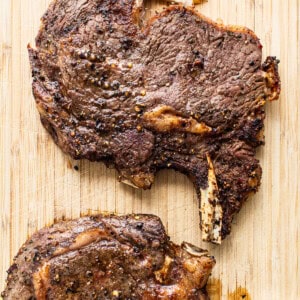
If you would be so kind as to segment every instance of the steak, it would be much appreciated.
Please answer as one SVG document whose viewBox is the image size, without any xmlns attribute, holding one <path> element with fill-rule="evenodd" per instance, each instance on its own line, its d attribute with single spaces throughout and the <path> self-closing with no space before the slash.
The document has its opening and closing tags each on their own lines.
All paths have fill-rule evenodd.
<svg viewBox="0 0 300 300">
<path fill-rule="evenodd" d="M 105 215 L 98 215 L 59 223 L 42 229 L 34 234 L 21 248 L 8 272 L 7 286 L 1 297 L 5 299 L 15 299 L 22 300 L 35 299 L 39 300 L 46 299 L 141 299 L 145 300 L 166 299 L 180 300 L 189 299 L 209 299 L 205 289 L 208 278 L 215 263 L 214 257 L 207 256 L 207 252 L 187 243 L 180 246 L 174 244 L 170 241 L 159 218 L 152 215 L 129 215 L 125 216 Z"/>
<path fill-rule="evenodd" d="M 36 50 L 28 46 L 33 78 L 33 91 L 42 122 L 60 148 L 74 158 L 101 161 L 117 169 L 121 181 L 143 189 L 150 188 L 156 172 L 164 168 L 171 168 L 186 174 L 193 181 L 200 201 L 202 240 L 218 243 L 229 233 L 233 217 L 250 194 L 257 191 L 261 178 L 261 168 L 255 156 L 256 148 L 264 143 L 263 131 L 266 101 L 278 99 L 280 91 L 280 82 L 277 69 L 278 60 L 269 56 L 262 65 L 262 46 L 254 33 L 247 28 L 217 24 L 191 9 L 180 6 L 171 6 L 147 21 L 143 20 L 143 5 L 133 0 L 55 0 L 42 18 L 42 25 L 36 40 Z"/>
</svg>

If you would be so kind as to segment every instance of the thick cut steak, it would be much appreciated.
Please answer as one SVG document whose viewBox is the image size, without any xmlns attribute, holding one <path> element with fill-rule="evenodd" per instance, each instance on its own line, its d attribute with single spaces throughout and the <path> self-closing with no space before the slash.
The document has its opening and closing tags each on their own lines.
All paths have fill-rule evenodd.
<svg viewBox="0 0 300 300">
<path fill-rule="evenodd" d="M 33 90 L 42 123 L 62 150 L 76 159 L 88 159 L 92 161 L 101 161 L 116 168 L 120 175 L 120 180 L 139 188 L 150 188 L 156 172 L 163 168 L 172 168 L 189 176 L 195 185 L 200 201 L 202 240 L 218 243 L 230 232 L 230 225 L 234 215 L 240 210 L 242 204 L 251 193 L 257 191 L 261 178 L 261 169 L 254 150 L 263 143 L 264 109 L 266 101 L 277 99 L 280 91 L 280 83 L 277 70 L 277 60 L 269 56 L 262 65 L 262 46 L 253 32 L 245 28 L 216 24 L 192 10 L 179 6 L 172 6 L 145 23 L 142 18 L 142 5 L 132 0 L 55 0 L 42 18 L 42 25 L 36 40 L 36 49 L 29 47 L 29 52 L 33 78 Z"/>
<path fill-rule="evenodd" d="M 177 246 L 170 241 L 159 218 L 152 215 L 100 216 L 86 217 L 70 221 L 61 222 L 41 230 L 34 234 L 21 248 L 8 272 L 7 286 L 2 295 L 4 299 L 18 300 L 71 299 L 141 299 L 145 300 L 166 299 L 178 300 L 191 299 L 209 299 L 205 290 L 207 280 L 215 263 L 214 257 L 207 256 L 207 252 L 187 243 Z"/>
</svg>

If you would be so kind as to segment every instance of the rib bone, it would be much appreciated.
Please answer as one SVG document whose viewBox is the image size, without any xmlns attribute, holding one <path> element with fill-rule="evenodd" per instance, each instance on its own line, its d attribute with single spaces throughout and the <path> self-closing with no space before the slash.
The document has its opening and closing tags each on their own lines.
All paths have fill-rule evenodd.
<svg viewBox="0 0 300 300">
<path fill-rule="evenodd" d="M 218 187 L 213 165 L 209 154 L 207 154 L 208 170 L 208 186 L 204 189 L 200 189 L 201 195 L 200 214 L 201 212 L 201 221 L 202 241 L 210 241 L 214 243 L 221 244 L 221 233 L 223 212 L 221 204 L 220 204 Z"/>
</svg>

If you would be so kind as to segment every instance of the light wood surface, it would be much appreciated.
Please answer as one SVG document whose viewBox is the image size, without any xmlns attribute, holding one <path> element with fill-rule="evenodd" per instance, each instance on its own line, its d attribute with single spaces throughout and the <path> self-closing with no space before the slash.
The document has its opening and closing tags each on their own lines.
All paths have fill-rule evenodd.
<svg viewBox="0 0 300 300">
<path fill-rule="evenodd" d="M 4 288 L 5 272 L 20 247 L 30 234 L 56 219 L 78 217 L 83 214 L 107 211 L 122 213 L 140 212 L 157 214 L 161 217 L 172 239 L 177 242 L 188 241 L 211 250 L 217 261 L 210 287 L 212 299 L 276 299 L 295 300 L 300 299 L 300 228 L 299 185 L 300 168 L 299 137 L 300 37 L 300 0 L 210 0 L 198 6 L 198 10 L 214 20 L 220 18 L 227 24 L 244 25 L 254 30 L 264 45 L 264 55 L 271 54 L 281 58 L 280 71 L 282 83 L 282 92 L 280 101 L 268 104 L 265 134 L 267 145 L 258 151 L 264 173 L 259 193 L 248 201 L 235 220 L 231 234 L 221 246 L 212 246 L 201 242 L 197 200 L 193 186 L 184 175 L 170 171 L 163 171 L 158 174 L 155 184 L 150 191 L 136 190 L 117 182 L 115 171 L 106 169 L 101 163 L 79 162 L 72 161 L 57 148 L 40 123 L 31 91 L 31 77 L 26 46 L 29 41 L 33 44 L 40 23 L 39 19 L 49 4 L 50 0 L 0 0 L 0 145 L 1 149 L 0 212 L 0 290 Z M 156 3 L 146 5 L 152 8 L 163 5 Z M 73 170 L 75 165 L 79 166 L 79 171 Z"/>
</svg>

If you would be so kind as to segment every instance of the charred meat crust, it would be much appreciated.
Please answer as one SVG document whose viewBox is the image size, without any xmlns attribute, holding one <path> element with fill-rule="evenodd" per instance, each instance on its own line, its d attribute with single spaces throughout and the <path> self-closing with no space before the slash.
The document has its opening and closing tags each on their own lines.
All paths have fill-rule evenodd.
<svg viewBox="0 0 300 300">
<path fill-rule="evenodd" d="M 218 30 L 222 30 L 223 32 L 230 31 L 237 33 L 241 33 L 251 35 L 259 44 L 262 48 L 262 46 L 260 43 L 258 38 L 253 31 L 248 28 L 244 26 L 234 25 L 228 25 L 215 22 L 209 18 L 199 12 L 192 7 L 188 7 L 178 4 L 180 5 L 171 5 L 166 8 L 160 13 L 150 18 L 146 25 L 144 30 L 147 32 L 152 24 L 160 18 L 169 14 L 175 11 L 188 12 L 197 16 L 202 20 L 209 24 L 213 26 Z"/>
<path fill-rule="evenodd" d="M 205 289 L 207 280 L 215 263 L 214 258 L 208 256 L 207 252 L 187 243 L 178 246 L 169 241 L 159 217 L 151 215 L 129 215 L 125 216 L 105 215 L 99 215 L 59 223 L 42 229 L 34 234 L 22 247 L 14 259 L 14 263 L 8 271 L 7 287 L 2 294 L 3 299 L 38 299 L 122 299 L 208 299 Z"/>
<path fill-rule="evenodd" d="M 261 169 L 255 157 L 256 148 L 264 143 L 263 131 L 266 101 L 278 99 L 280 91 L 280 81 L 277 67 L 278 61 L 271 56 L 262 64 L 262 47 L 256 35 L 245 27 L 219 25 L 191 9 L 180 6 L 172 6 L 148 21 L 147 26 L 139 27 L 139 11 L 143 4 L 135 1 L 107 0 L 100 2 L 95 0 L 83 1 L 57 0 L 52 3 L 42 20 L 42 25 L 36 40 L 36 50 L 28 46 L 33 78 L 33 91 L 42 122 L 62 150 L 76 159 L 88 159 L 92 161 L 102 161 L 118 170 L 120 180 L 139 188 L 150 188 L 156 172 L 163 168 L 172 168 L 188 175 L 193 181 L 200 199 L 210 185 L 208 175 L 209 171 L 208 156 L 213 167 L 222 219 L 221 240 L 229 233 L 232 219 L 250 194 L 257 191 L 261 177 Z M 204 199 L 210 206 L 210 210 L 214 211 L 215 200 Z M 210 241 L 220 243 L 219 237 Z"/>
</svg>

